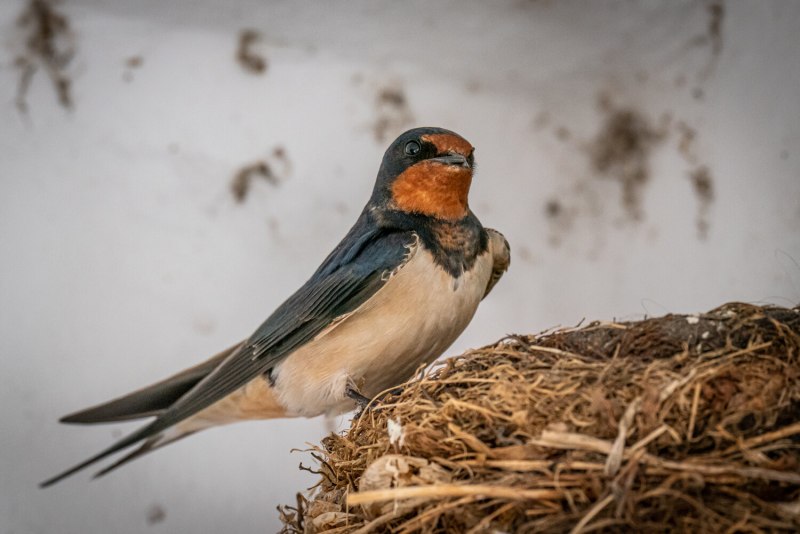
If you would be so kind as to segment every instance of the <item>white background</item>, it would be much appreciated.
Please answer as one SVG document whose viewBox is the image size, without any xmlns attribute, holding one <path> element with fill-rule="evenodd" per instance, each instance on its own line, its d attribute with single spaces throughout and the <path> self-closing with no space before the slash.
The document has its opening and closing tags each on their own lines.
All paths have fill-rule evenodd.
<svg viewBox="0 0 800 534">
<path fill-rule="evenodd" d="M 77 54 L 66 69 L 73 82 L 74 109 L 60 108 L 47 75 L 39 69 L 27 94 L 28 112 L 22 115 L 14 105 L 19 73 L 13 64 L 26 39 L 14 24 L 25 3 L 9 0 L 0 3 L 0 359 L 2 427 L 0 434 L 0 533 L 271 532 L 278 529 L 276 507 L 316 480 L 296 467 L 309 457 L 289 450 L 317 440 L 326 432 L 322 419 L 249 423 L 205 432 L 160 451 L 95 482 L 84 473 L 44 491 L 36 483 L 111 443 L 131 426 L 69 427 L 55 423 L 59 416 L 157 380 L 247 336 L 287 296 L 305 280 L 353 222 L 367 198 L 384 149 L 396 134 L 415 125 L 443 126 L 459 132 L 477 147 L 478 169 L 470 204 L 485 225 L 500 229 L 512 244 L 513 266 L 448 354 L 491 342 L 510 332 L 529 333 L 586 319 L 630 319 L 673 312 L 701 312 L 731 300 L 794 305 L 800 295 L 800 3 L 786 1 L 726 2 L 717 35 L 706 2 L 605 1 L 387 2 L 137 1 L 66 0 L 59 9 L 70 19 Z M 616 110 L 632 110 L 662 133 L 642 160 L 649 179 L 642 185 L 638 220 L 622 207 L 620 184 L 593 169 L 590 153 L 609 113 L 597 104 L 603 94 Z M 264 158 L 280 177 L 278 186 L 257 179 L 244 203 L 235 202 L 228 187 L 238 168 Z M 234 60 L 238 34 L 247 27 L 263 35 L 255 50 L 270 62 L 263 76 L 247 72 Z M 704 209 L 688 175 L 705 164 L 713 181 L 713 200 Z M 404 94 L 405 105 L 397 106 L 379 99 L 387 91 Z M 545 207 L 553 200 L 562 208 L 553 218 Z M 277 146 L 286 152 L 288 164 L 273 156 Z M 704 238 L 698 230 L 698 216 L 709 224 Z M 680 133 L 688 128 L 697 132 L 689 143 Z M 126 64 L 130 57 L 141 57 L 138 68 Z M 158 507 L 162 519 L 147 522 Z"/>
</svg>

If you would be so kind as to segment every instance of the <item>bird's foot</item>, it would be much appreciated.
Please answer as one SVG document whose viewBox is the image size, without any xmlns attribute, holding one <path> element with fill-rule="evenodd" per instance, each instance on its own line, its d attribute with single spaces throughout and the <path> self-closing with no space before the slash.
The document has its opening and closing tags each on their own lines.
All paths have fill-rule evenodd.
<svg viewBox="0 0 800 534">
<path fill-rule="evenodd" d="M 351 386 L 347 386 L 345 390 L 345 395 L 355 401 L 358 405 L 361 411 L 366 410 L 373 400 L 361 394 L 355 387 Z"/>
<path fill-rule="evenodd" d="M 383 396 L 389 397 L 387 396 L 400 396 L 405 389 L 405 386 L 398 386 L 386 392 L 387 393 Z"/>
<path fill-rule="evenodd" d="M 392 396 L 398 396 L 403 392 L 405 388 L 401 386 L 395 388 L 384 392 L 384 393 L 373 398 L 369 398 L 363 395 L 353 386 L 348 386 L 345 391 L 346 396 L 350 398 L 356 402 L 358 406 L 358 410 L 356 414 L 356 418 L 360 417 L 364 412 L 368 410 L 375 412 L 381 411 L 382 407 L 377 405 L 386 398 Z"/>
</svg>

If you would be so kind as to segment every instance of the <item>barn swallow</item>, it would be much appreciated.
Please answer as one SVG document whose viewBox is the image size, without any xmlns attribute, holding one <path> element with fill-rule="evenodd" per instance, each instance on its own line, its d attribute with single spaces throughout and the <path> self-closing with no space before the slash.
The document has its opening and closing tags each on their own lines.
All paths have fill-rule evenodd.
<svg viewBox="0 0 800 534">
<path fill-rule="evenodd" d="M 401 134 L 385 151 L 371 197 L 353 227 L 299 290 L 282 303 L 249 338 L 193 367 L 143 389 L 62 418 L 65 423 L 103 423 L 150 417 L 156 418 L 99 453 L 41 484 L 46 487 L 115 453 L 139 444 L 138 448 L 96 474 L 101 475 L 155 449 L 209 427 L 245 420 L 341 414 L 410 378 L 416 369 L 440 356 L 469 324 L 481 300 L 489 293 L 510 265 L 510 247 L 500 232 L 484 228 L 468 206 L 468 194 L 475 167 L 473 146 L 458 134 L 441 128 L 416 128 Z"/>
</svg>

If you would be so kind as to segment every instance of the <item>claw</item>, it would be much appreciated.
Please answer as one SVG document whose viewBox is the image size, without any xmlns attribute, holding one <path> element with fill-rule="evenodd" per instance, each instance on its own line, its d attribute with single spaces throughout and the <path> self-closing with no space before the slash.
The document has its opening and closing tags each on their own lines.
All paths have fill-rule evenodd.
<svg viewBox="0 0 800 534">
<path fill-rule="evenodd" d="M 352 386 L 348 386 L 345 390 L 346 396 L 354 400 L 359 406 L 363 410 L 367 408 L 372 401 L 372 399 L 366 397 L 359 392 Z"/>
</svg>

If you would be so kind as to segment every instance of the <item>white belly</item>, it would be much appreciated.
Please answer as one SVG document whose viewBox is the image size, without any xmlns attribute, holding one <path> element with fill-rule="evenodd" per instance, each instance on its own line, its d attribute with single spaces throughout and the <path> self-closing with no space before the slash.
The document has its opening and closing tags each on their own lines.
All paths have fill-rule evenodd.
<svg viewBox="0 0 800 534">
<path fill-rule="evenodd" d="M 422 363 L 430 363 L 447 349 L 470 322 L 486 290 L 493 266 L 492 254 L 489 250 L 479 257 L 471 270 L 456 279 L 434 263 L 432 255 L 418 244 L 411 252 L 409 260 L 375 295 L 357 310 L 290 355 L 274 369 L 275 391 L 289 415 L 311 416 L 338 413 L 352 409 L 355 404 L 345 396 L 345 389 L 350 381 L 368 398 L 407 380 Z"/>
</svg>

